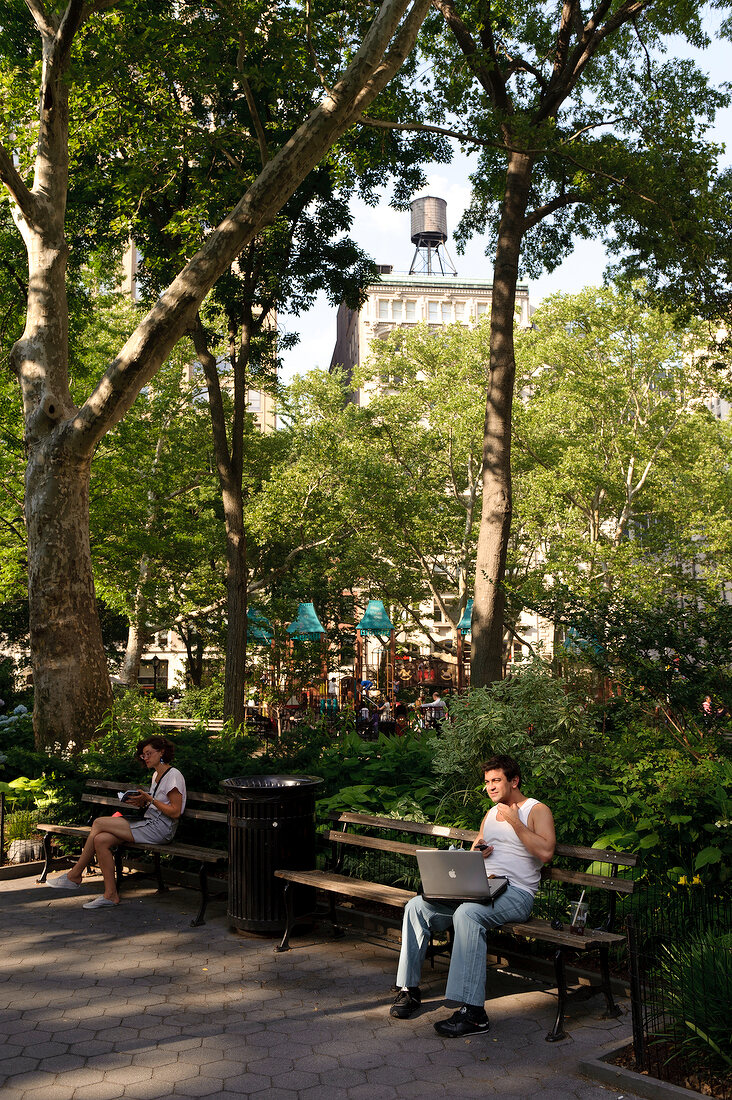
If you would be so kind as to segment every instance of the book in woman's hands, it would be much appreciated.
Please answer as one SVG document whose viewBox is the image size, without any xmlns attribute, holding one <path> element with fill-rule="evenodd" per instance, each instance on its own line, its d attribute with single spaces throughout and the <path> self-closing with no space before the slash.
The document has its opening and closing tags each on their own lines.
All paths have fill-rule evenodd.
<svg viewBox="0 0 732 1100">
<path fill-rule="evenodd" d="M 124 802 L 129 800 L 140 795 L 140 792 L 137 788 L 136 789 L 118 792 L 118 798 Z"/>
</svg>

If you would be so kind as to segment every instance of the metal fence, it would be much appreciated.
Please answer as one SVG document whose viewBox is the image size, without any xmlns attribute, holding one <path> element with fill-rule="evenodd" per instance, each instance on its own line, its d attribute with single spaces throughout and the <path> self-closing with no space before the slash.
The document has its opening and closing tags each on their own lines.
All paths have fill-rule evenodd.
<svg viewBox="0 0 732 1100">
<path fill-rule="evenodd" d="M 650 888 L 639 890 L 627 918 L 634 1050 L 637 1069 L 650 1075 L 704 1092 L 722 1100 L 732 1100 L 732 890 L 690 886 L 664 890 Z"/>
</svg>

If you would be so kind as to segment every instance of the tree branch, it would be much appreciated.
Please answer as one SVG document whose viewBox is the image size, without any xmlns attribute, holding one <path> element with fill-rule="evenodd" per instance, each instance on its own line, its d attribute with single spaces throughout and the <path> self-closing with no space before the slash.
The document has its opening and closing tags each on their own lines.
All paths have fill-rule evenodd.
<svg viewBox="0 0 732 1100">
<path fill-rule="evenodd" d="M 525 232 L 532 228 L 546 217 L 555 211 L 569 205 L 582 201 L 582 196 L 577 192 L 568 192 L 557 197 L 531 213 L 527 214 L 524 220 L 523 228 Z"/>
<path fill-rule="evenodd" d="M 486 67 L 480 60 L 481 51 L 465 24 L 455 11 L 454 0 L 432 0 L 433 6 L 439 10 L 452 33 L 459 47 L 468 60 L 475 74 L 494 105 L 500 110 L 509 111 L 511 106 L 496 56 L 490 25 L 490 10 L 487 14 L 484 26 L 484 33 L 490 38 L 488 46 L 492 61 L 491 68 Z"/>
<path fill-rule="evenodd" d="M 306 33 L 308 48 L 312 61 L 320 82 L 325 91 L 330 95 L 330 88 L 319 63 L 313 46 L 310 25 L 311 6 L 310 0 L 306 0 Z"/>
<path fill-rule="evenodd" d="M 79 412 L 66 425 L 77 453 L 89 453 L 101 437 L 127 412 L 143 386 L 152 378 L 182 335 L 193 326 L 200 303 L 224 270 L 263 226 L 273 218 L 338 137 L 356 121 L 399 68 L 415 42 L 418 30 L 426 15 L 431 0 L 411 0 L 397 0 L 384 0 L 369 30 L 343 76 L 259 174 L 239 203 L 205 239 L 201 248 L 183 268 L 125 344 Z"/>
<path fill-rule="evenodd" d="M 22 216 L 30 224 L 35 224 L 38 212 L 36 198 L 25 183 L 15 167 L 12 156 L 0 142 L 0 180 L 5 185 Z"/>
<path fill-rule="evenodd" d="M 252 120 L 260 151 L 260 156 L 263 168 L 270 160 L 265 132 L 256 105 L 251 88 L 247 78 L 240 69 L 240 77 L 245 96 Z"/>
<path fill-rule="evenodd" d="M 362 124 L 376 128 L 394 130 L 436 133 L 443 136 L 454 138 L 464 143 L 471 143 L 481 146 L 503 150 L 507 147 L 500 142 L 482 139 L 460 131 L 425 123 L 398 123 L 387 120 L 376 119 L 363 115 L 358 121 Z"/>
<path fill-rule="evenodd" d="M 43 4 L 38 0 L 24 0 L 32 16 L 41 35 L 49 38 L 53 38 L 56 32 L 57 26 L 54 22 L 52 17 L 47 13 Z"/>
</svg>

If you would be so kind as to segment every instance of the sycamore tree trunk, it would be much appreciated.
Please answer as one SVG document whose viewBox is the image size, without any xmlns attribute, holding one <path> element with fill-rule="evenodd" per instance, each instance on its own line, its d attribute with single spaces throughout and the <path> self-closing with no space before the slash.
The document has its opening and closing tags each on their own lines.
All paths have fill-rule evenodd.
<svg viewBox="0 0 732 1100">
<path fill-rule="evenodd" d="M 98 442 L 121 419 L 185 333 L 192 328 L 204 296 L 258 232 L 271 221 L 337 139 L 358 120 L 408 57 L 431 0 L 383 0 L 367 33 L 340 78 L 263 169 L 236 206 L 212 231 L 127 340 L 80 408 L 71 401 L 68 373 L 68 309 L 65 286 L 67 249 L 64 233 L 68 183 L 70 57 L 77 33 L 87 18 L 112 6 L 109 0 L 69 0 L 66 4 L 47 6 L 26 0 L 43 47 L 36 154 L 32 185 L 19 172 L 11 150 L 0 142 L 0 181 L 10 195 L 12 216 L 27 248 L 29 271 L 27 323 L 9 358 L 22 392 L 28 459 L 25 506 L 28 540 L 31 653 L 35 686 L 34 726 L 38 746 L 81 746 L 90 739 L 111 704 L 111 691 L 94 596 L 89 539 L 88 495 L 91 460 Z"/>
<path fill-rule="evenodd" d="M 533 162 L 528 154 L 510 153 L 496 252 L 491 319 L 490 366 L 484 432 L 482 510 L 477 550 L 476 571 L 471 631 L 471 686 L 480 687 L 502 678 L 505 597 L 503 586 L 512 513 L 511 451 L 512 409 L 515 373 L 514 332 L 516 286 L 525 215 L 527 209 Z"/>
<path fill-rule="evenodd" d="M 90 716 L 101 717 L 111 704 L 111 689 L 97 611 L 91 563 L 88 518 L 90 460 L 67 452 L 62 433 L 40 431 L 29 444 L 25 505 L 28 546 L 29 601 L 31 648 L 35 698 L 34 719 L 36 747 L 49 752 L 82 747 L 90 730 Z"/>
</svg>

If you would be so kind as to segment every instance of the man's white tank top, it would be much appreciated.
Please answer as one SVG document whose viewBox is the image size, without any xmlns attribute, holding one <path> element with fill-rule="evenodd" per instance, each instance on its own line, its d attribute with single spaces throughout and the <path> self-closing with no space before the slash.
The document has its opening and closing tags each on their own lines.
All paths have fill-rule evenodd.
<svg viewBox="0 0 732 1100">
<path fill-rule="evenodd" d="M 483 838 L 487 844 L 494 846 L 494 851 L 485 861 L 487 875 L 505 876 L 510 880 L 510 884 L 533 895 L 537 892 L 540 881 L 540 874 L 543 864 L 542 860 L 530 854 L 521 842 L 512 826 L 508 822 L 496 820 L 498 806 L 493 806 L 487 816 L 483 830 Z M 537 799 L 527 798 L 517 809 L 521 821 L 526 827 L 531 810 L 539 803 Z"/>
</svg>

